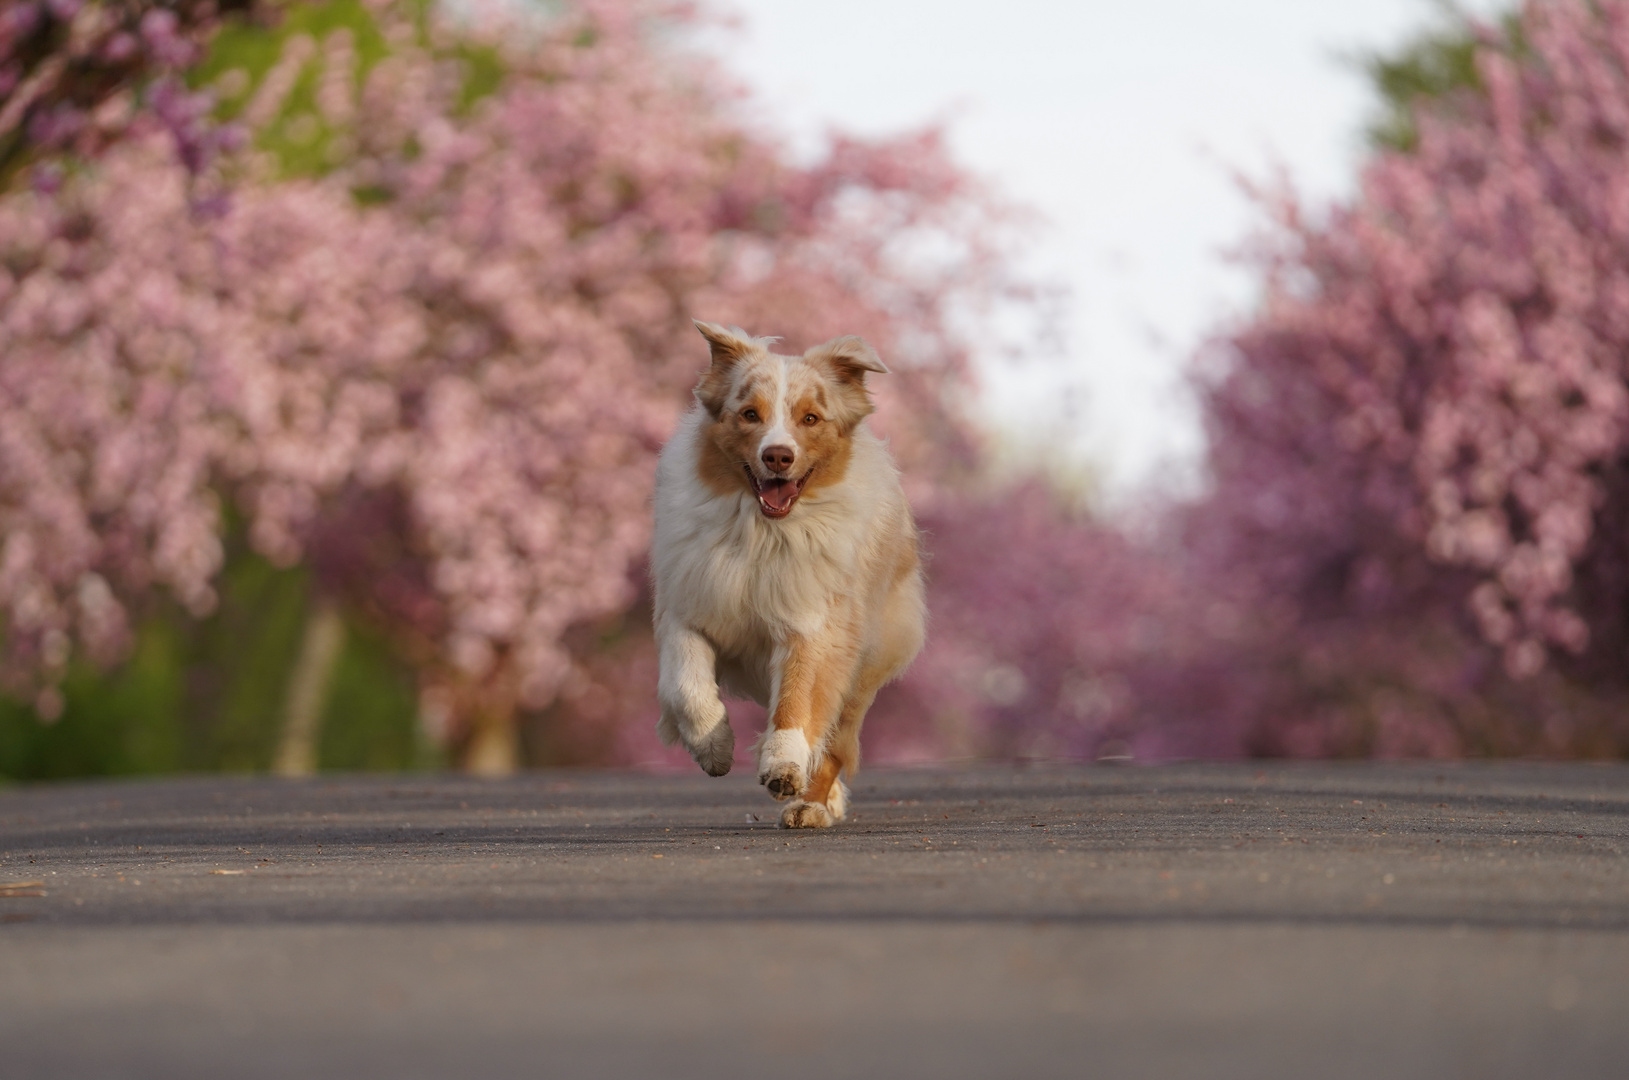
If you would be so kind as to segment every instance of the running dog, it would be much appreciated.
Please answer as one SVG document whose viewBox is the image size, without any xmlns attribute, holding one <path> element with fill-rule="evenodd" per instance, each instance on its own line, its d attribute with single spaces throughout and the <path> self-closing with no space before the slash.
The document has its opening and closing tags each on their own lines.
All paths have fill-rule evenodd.
<svg viewBox="0 0 1629 1080">
<path fill-rule="evenodd" d="M 847 790 L 841 779 L 858 767 L 860 726 L 879 688 L 903 672 L 925 640 L 925 604 L 916 528 L 886 445 L 864 422 L 873 409 L 865 376 L 889 370 L 862 338 L 841 337 L 792 357 L 771 350 L 776 341 L 698 320 L 696 327 L 711 345 L 711 363 L 695 390 L 696 401 L 661 454 L 657 474 L 653 555 L 655 632 L 660 656 L 658 733 L 666 744 L 682 743 L 706 773 L 722 777 L 732 766 L 735 738 L 719 694 L 755 699 L 769 710 L 769 723 L 756 745 L 758 780 L 784 807 L 781 826 L 828 827 L 845 816 Z"/>
</svg>

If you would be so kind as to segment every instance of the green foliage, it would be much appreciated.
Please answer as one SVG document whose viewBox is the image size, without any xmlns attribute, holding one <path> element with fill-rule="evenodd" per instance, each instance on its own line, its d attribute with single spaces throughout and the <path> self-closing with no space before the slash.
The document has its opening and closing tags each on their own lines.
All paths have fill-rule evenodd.
<svg viewBox="0 0 1629 1080">
<path fill-rule="evenodd" d="M 482 99 L 490 96 L 498 91 L 507 73 L 503 60 L 496 49 L 478 43 L 468 42 L 459 44 L 454 51 L 464 68 L 465 77 L 459 100 L 460 109 L 466 112 Z"/>
<path fill-rule="evenodd" d="M 153 612 L 140 626 L 132 656 L 114 671 L 102 672 L 77 661 L 62 684 L 64 707 L 59 719 L 45 724 L 30 704 L 0 697 L 0 778 L 39 780 L 77 776 L 152 774 L 198 771 L 254 772 L 268 769 L 278 740 L 288 686 L 306 616 L 309 592 L 305 571 L 277 569 L 262 559 L 239 549 L 220 578 L 220 607 L 210 618 L 195 622 L 176 610 Z M 324 716 L 318 760 L 321 768 L 383 770 L 432 767 L 440 762 L 418 732 L 414 679 L 381 638 L 364 630 L 352 630 L 335 674 Z"/>
<path fill-rule="evenodd" d="M 340 30 L 349 34 L 355 54 L 357 86 L 370 69 L 389 54 L 389 46 L 374 17 L 359 0 L 325 0 L 291 5 L 275 26 L 231 25 L 215 36 L 206 58 L 189 73 L 188 82 L 195 87 L 213 86 L 219 96 L 217 114 L 223 122 L 239 119 L 270 71 L 278 64 L 291 40 L 302 37 L 321 43 Z M 320 50 L 305 61 L 294 84 L 275 116 L 251 134 L 256 147 L 275 156 L 285 177 L 320 175 L 331 167 L 335 133 L 324 118 L 316 97 L 325 62 Z"/>
<path fill-rule="evenodd" d="M 62 686 L 67 704 L 60 718 L 47 726 L 28 704 L 0 698 L 0 776 L 17 779 L 44 779 L 93 775 L 118 775 L 175 771 L 187 753 L 187 741 L 181 720 L 185 668 L 180 661 L 179 623 L 157 621 L 142 628 L 132 657 L 117 671 L 101 678 L 82 665 L 75 665 Z"/>
<path fill-rule="evenodd" d="M 296 80 L 274 115 L 250 133 L 256 147 L 273 155 L 284 178 L 322 175 L 337 164 L 345 152 L 337 130 L 319 105 L 318 94 L 326 62 L 320 46 L 336 33 L 348 33 L 355 56 L 354 84 L 359 88 L 369 71 L 390 54 L 390 46 L 377 20 L 359 0 L 321 0 L 287 6 L 286 14 L 274 27 L 237 23 L 224 28 L 213 40 L 207 56 L 188 75 L 193 88 L 212 87 L 218 96 L 217 115 L 221 121 L 239 120 L 268 75 L 283 57 L 290 41 L 304 37 L 320 47 L 302 63 Z M 448 56 L 464 69 L 459 108 L 467 110 L 500 88 L 507 70 L 497 49 L 479 41 L 458 41 L 448 47 Z M 427 14 L 428 2 L 416 5 Z M 367 203 L 369 193 L 358 196 Z"/>
<path fill-rule="evenodd" d="M 339 29 L 350 31 L 363 74 L 390 52 L 376 21 L 359 0 L 321 0 L 317 2 L 288 5 L 282 18 L 273 27 L 234 23 L 216 34 L 204 59 L 188 75 L 188 83 L 196 88 L 214 84 L 227 72 L 239 68 L 248 74 L 250 82 L 232 101 L 222 103 L 222 116 L 231 119 L 240 113 L 253 86 L 257 86 L 282 54 L 288 39 L 301 34 L 320 41 Z"/>
<path fill-rule="evenodd" d="M 331 684 L 318 750 L 319 766 L 324 769 L 386 771 L 414 768 L 436 768 L 445 764 L 437 750 L 426 740 L 417 722 L 417 700 L 411 672 L 402 665 L 386 638 L 367 627 L 352 625 L 348 630 L 345 648 Z"/>
<path fill-rule="evenodd" d="M 295 659 L 306 602 L 306 581 L 300 572 L 280 571 L 256 556 L 240 555 L 219 584 L 221 603 L 214 616 L 185 630 L 183 705 L 189 755 L 179 763 L 182 768 L 213 768 L 231 771 L 253 771 L 266 767 L 275 747 L 285 678 Z"/>
<path fill-rule="evenodd" d="M 1380 149 L 1411 151 L 1418 141 L 1416 110 L 1423 104 L 1450 108 L 1454 97 L 1462 93 L 1481 93 L 1482 85 L 1476 65 L 1476 53 L 1484 47 L 1470 18 L 1449 2 L 1439 2 L 1439 22 L 1394 53 L 1370 53 L 1357 60 L 1381 97 L 1381 114 L 1368 128 L 1369 141 Z M 1518 54 L 1522 52 L 1520 20 L 1514 11 L 1499 18 L 1501 36 Z"/>
</svg>

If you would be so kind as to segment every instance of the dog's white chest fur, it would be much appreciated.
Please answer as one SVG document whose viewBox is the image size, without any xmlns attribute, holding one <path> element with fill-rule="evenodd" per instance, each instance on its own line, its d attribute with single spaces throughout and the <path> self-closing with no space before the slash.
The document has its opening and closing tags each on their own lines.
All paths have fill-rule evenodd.
<svg viewBox="0 0 1629 1080">
<path fill-rule="evenodd" d="M 856 505 L 880 479 L 898 484 L 881 442 L 868 431 L 856 432 L 856 448 L 845 483 L 802 502 L 786 520 L 767 520 L 748 491 L 721 495 L 710 490 L 695 473 L 696 444 L 706 415 L 695 408 L 663 451 L 658 470 L 653 567 L 664 609 L 709 637 L 724 655 L 737 656 L 758 652 L 764 640 L 819 633 L 835 600 L 850 595 L 858 585 L 867 549 L 868 515 L 855 516 Z"/>
</svg>

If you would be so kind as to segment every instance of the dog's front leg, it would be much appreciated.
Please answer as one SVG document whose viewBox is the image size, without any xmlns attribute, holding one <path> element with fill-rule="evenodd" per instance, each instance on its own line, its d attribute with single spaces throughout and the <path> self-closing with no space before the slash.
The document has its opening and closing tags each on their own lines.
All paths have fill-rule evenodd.
<svg viewBox="0 0 1629 1080">
<path fill-rule="evenodd" d="M 852 668 L 853 658 L 849 651 L 819 636 L 794 635 L 777 650 L 775 659 L 776 681 L 770 722 L 758 746 L 759 780 L 777 800 L 801 797 L 820 759 L 828 732 L 834 720 Z"/>
<path fill-rule="evenodd" d="M 658 695 L 661 713 L 657 728 L 658 735 L 666 745 L 682 743 L 703 770 L 714 777 L 728 774 L 733 763 L 734 735 L 718 692 L 715 649 L 706 638 L 688 627 L 669 624 L 657 626 L 660 668 Z"/>
</svg>

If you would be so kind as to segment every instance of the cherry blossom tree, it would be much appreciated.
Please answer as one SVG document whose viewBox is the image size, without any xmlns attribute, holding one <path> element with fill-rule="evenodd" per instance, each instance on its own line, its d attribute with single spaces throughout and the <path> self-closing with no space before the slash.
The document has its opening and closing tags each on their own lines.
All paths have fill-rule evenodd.
<svg viewBox="0 0 1629 1080">
<path fill-rule="evenodd" d="M 1209 493 L 1130 531 L 1072 517 L 1035 487 L 993 493 L 941 488 L 923 498 L 934 615 L 928 650 L 904 681 L 879 699 L 867 746 L 893 758 L 949 754 L 1443 756 L 1474 754 L 1622 755 L 1629 746 L 1628 642 L 1629 405 L 1624 357 L 1629 355 L 1629 187 L 1629 3 L 1532 2 L 1499 28 L 1477 28 L 1461 51 L 1475 78 L 1454 71 L 1365 166 L 1359 194 L 1346 204 L 1315 213 L 1282 188 L 1262 193 L 1274 221 L 1255 249 L 1264 282 L 1260 308 L 1218 338 L 1201 359 L 1199 379 L 1211 442 Z M 644 706 L 618 695 L 605 673 L 572 685 L 560 704 L 604 721 Z M 623 645 L 625 664 L 644 656 L 637 642 Z"/>
<path fill-rule="evenodd" d="M 651 34 L 654 22 L 686 19 L 684 8 L 592 0 L 541 23 L 450 23 L 408 4 L 374 6 L 389 54 L 363 64 L 351 31 L 287 38 L 274 65 L 258 76 L 224 73 L 214 91 L 252 130 L 276 123 L 283 139 L 322 149 L 316 174 L 290 176 L 264 142 L 206 161 L 176 156 L 172 140 L 136 133 L 59 188 L 13 192 L 0 208 L 0 609 L 7 670 L 51 697 L 53 680 L 76 647 L 106 662 L 126 647 L 130 606 L 158 586 L 198 613 L 211 608 L 225 506 L 244 517 L 255 549 L 281 564 L 309 560 L 325 594 L 388 625 L 421 671 L 425 700 L 474 769 L 512 767 L 516 708 L 546 706 L 578 665 L 564 640 L 573 626 L 626 609 L 649 529 L 647 501 L 654 456 L 704 361 L 687 329 L 694 313 L 781 333 L 794 343 L 859 331 L 888 353 L 897 374 L 880 393 L 880 420 L 923 491 L 969 465 L 973 446 L 955 400 L 966 385 L 966 346 L 947 317 L 1001 293 L 1000 215 L 931 134 L 878 144 L 839 139 L 822 161 L 801 168 L 735 120 L 716 71 Z M 503 72 L 496 85 L 472 95 L 474 49 Z"/>
<path fill-rule="evenodd" d="M 1215 492 L 1187 517 L 1194 552 L 1216 580 L 1235 577 L 1281 613 L 1280 638 L 1259 643 L 1284 671 L 1277 698 L 1313 707 L 1261 710 L 1253 725 L 1259 748 L 1288 752 L 1598 751 L 1629 746 L 1620 712 L 1629 635 L 1626 561 L 1629 315 L 1629 3 L 1531 2 L 1502 31 L 1483 27 L 1474 38 L 1475 84 L 1419 107 L 1410 144 L 1373 157 L 1354 201 L 1316 216 L 1283 192 L 1267 195 L 1278 225 L 1261 242 L 1266 294 L 1259 313 L 1216 345 L 1205 384 Z"/>
</svg>

